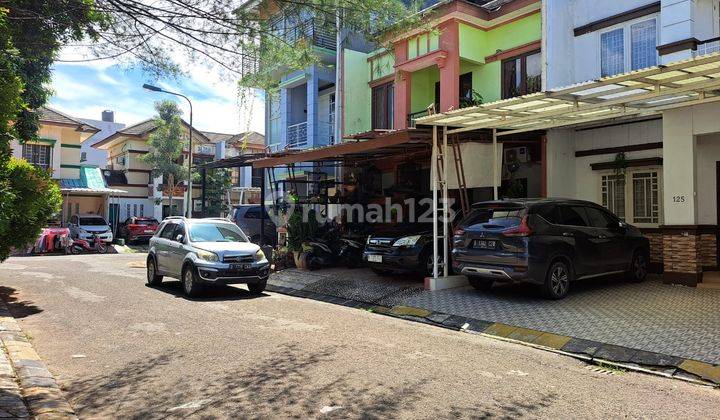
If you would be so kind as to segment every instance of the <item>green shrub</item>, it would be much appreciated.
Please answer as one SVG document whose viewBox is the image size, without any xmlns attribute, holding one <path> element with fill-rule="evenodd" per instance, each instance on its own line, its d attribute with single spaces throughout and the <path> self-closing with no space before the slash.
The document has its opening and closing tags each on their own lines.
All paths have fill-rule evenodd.
<svg viewBox="0 0 720 420">
<path fill-rule="evenodd" d="M 11 158 L 0 174 L 0 261 L 6 260 L 12 248 L 24 248 L 34 242 L 51 217 L 62 209 L 62 196 L 58 185 L 47 172 L 34 166 L 23 160 Z"/>
</svg>

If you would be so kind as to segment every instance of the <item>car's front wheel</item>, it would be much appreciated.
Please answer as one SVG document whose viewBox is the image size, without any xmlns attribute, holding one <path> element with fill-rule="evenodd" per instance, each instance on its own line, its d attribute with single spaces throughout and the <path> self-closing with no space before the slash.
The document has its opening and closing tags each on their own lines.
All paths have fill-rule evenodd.
<svg viewBox="0 0 720 420">
<path fill-rule="evenodd" d="M 154 258 L 148 258 L 146 265 L 147 265 L 147 285 L 152 286 L 157 286 L 161 284 L 164 276 L 158 275 L 157 271 L 157 267 Z"/>
<path fill-rule="evenodd" d="M 631 263 L 629 275 L 632 282 L 640 283 L 644 281 L 646 277 L 648 272 L 647 267 L 647 259 L 644 253 L 636 251 L 634 255 Z"/>
<path fill-rule="evenodd" d="M 564 261 L 560 260 L 553 262 L 548 270 L 543 288 L 544 296 L 550 299 L 562 299 L 567 295 L 569 291 L 572 274 L 570 266 Z"/>
<path fill-rule="evenodd" d="M 248 288 L 251 293 L 258 294 L 262 293 L 265 289 L 267 285 L 267 280 L 265 280 L 255 283 L 248 283 Z"/>
<path fill-rule="evenodd" d="M 425 258 L 425 262 L 424 273 L 426 277 L 433 277 L 434 272 L 433 265 L 433 253 L 429 251 Z M 442 255 L 438 255 L 437 259 L 438 267 L 438 274 L 442 276 L 443 270 L 443 259 Z"/>
<path fill-rule="evenodd" d="M 187 266 L 183 272 L 182 279 L 183 291 L 187 297 L 195 297 L 200 293 L 201 285 L 197 282 L 195 273 L 195 269 L 191 266 Z"/>
</svg>

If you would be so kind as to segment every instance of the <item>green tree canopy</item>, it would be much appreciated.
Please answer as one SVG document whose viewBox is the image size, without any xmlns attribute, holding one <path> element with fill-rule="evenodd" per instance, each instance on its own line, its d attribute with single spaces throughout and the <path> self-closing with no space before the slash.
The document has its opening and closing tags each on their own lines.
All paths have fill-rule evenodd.
<svg viewBox="0 0 720 420">
<path fill-rule="evenodd" d="M 174 189 L 187 178 L 187 170 L 182 164 L 178 163 L 183 151 L 183 127 L 181 118 L 182 112 L 174 101 L 165 100 L 154 103 L 157 114 L 154 123 L 156 127 L 149 137 L 148 144 L 150 148 L 149 152 L 140 158 L 151 167 L 153 177 L 163 176 L 163 184 L 167 187 L 170 202 L 171 216 L 173 211 L 173 203 Z"/>
</svg>

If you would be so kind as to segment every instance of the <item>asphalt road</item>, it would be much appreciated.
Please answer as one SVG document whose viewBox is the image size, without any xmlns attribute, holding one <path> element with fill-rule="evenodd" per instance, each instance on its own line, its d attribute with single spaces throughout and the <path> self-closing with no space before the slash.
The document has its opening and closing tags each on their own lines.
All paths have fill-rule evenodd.
<svg viewBox="0 0 720 420">
<path fill-rule="evenodd" d="M 609 374 L 591 371 L 586 364 L 568 357 L 465 333 L 455 332 L 334 305 L 269 293 L 256 297 L 240 287 L 219 289 L 198 300 L 181 298 L 179 282 L 170 281 L 157 290 L 144 286 L 144 269 L 132 267 L 143 255 L 73 256 L 14 258 L 0 265 L 0 290 L 81 418 L 100 417 L 164 418 L 311 417 L 456 418 L 511 417 L 599 418 L 618 417 L 677 418 L 720 417 L 720 391 L 675 380 L 628 372 Z"/>
</svg>

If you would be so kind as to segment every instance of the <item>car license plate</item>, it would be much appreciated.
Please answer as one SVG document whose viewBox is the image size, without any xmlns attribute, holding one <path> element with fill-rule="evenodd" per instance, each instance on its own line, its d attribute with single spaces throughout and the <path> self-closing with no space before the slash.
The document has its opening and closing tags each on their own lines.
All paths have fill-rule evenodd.
<svg viewBox="0 0 720 420">
<path fill-rule="evenodd" d="M 496 248 L 497 244 L 495 240 L 476 240 L 475 239 L 473 248 L 484 249 L 494 249 Z"/>
<path fill-rule="evenodd" d="M 246 270 L 250 268 L 252 266 L 249 264 L 231 264 L 230 267 L 231 269 L 238 270 Z"/>
<path fill-rule="evenodd" d="M 372 255 L 368 255 L 368 261 L 370 262 L 381 263 L 382 261 L 382 255 L 376 255 L 370 254 Z"/>
<path fill-rule="evenodd" d="M 152 230 L 145 230 L 144 233 L 154 233 L 154 231 Z"/>
</svg>

